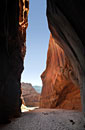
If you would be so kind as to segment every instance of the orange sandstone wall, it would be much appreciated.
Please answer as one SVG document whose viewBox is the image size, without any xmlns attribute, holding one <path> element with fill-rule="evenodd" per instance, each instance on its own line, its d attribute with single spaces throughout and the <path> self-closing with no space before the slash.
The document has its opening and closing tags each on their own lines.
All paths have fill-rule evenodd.
<svg viewBox="0 0 85 130">
<path fill-rule="evenodd" d="M 50 35 L 50 39 L 49 44 L 47 56 L 46 70 L 42 73 L 41 77 L 43 85 L 40 101 L 40 107 L 47 108 L 54 108 L 71 109 L 75 110 L 73 109 L 81 110 L 81 105 L 80 92 L 78 84 L 76 81 L 76 79 L 72 70 L 72 66 L 71 66 L 69 61 L 66 57 L 64 51 L 57 45 L 52 37 L 52 35 Z M 76 85 L 73 84 L 72 81 L 76 83 Z"/>
</svg>

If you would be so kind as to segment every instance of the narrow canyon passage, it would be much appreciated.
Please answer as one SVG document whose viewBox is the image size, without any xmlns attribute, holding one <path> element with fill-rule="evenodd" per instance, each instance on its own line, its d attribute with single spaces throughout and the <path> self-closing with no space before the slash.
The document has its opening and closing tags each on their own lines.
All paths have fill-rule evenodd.
<svg viewBox="0 0 85 130">
<path fill-rule="evenodd" d="M 81 111 L 81 101 L 80 94 L 79 85 L 73 71 L 73 68 L 68 58 L 65 54 L 63 50 L 55 41 L 51 33 L 50 35 L 49 46 L 46 45 L 48 41 L 48 36 L 49 34 L 47 26 L 46 15 L 46 7 L 45 2 L 38 1 L 39 6 L 35 3 L 37 2 L 31 2 L 31 0 L 29 6 L 28 25 L 29 25 L 27 30 L 26 33 L 27 38 L 26 39 L 26 48 L 27 46 L 26 53 L 27 54 L 26 56 L 24 68 L 24 72 L 22 75 L 22 81 L 28 82 L 26 83 L 22 83 L 21 85 L 22 91 L 22 95 L 24 102 L 25 105 L 29 107 L 29 106 L 45 108 L 53 108 L 73 110 L 77 110 Z M 34 82 L 38 83 L 40 86 L 40 76 L 41 74 L 42 83 L 43 84 L 42 88 L 42 92 L 38 94 L 31 89 L 33 86 Z M 42 7 L 40 11 L 39 10 L 41 6 L 42 4 Z M 48 53 L 47 50 L 47 46 L 48 48 Z M 47 61 L 46 63 L 46 59 L 47 57 Z M 46 68 L 45 66 L 44 64 L 46 64 Z M 42 26 L 41 24 L 42 22 Z M 46 54 L 47 52 L 47 56 Z M 44 73 L 43 71 L 44 69 Z"/>
<path fill-rule="evenodd" d="M 33 102 L 28 101 L 28 99 L 21 97 L 22 92 L 21 87 L 22 87 L 21 80 L 21 75 L 24 69 L 24 60 L 26 52 L 26 31 L 29 24 L 29 0 L 19 0 L 13 1 L 11 8 L 10 6 L 11 0 L 7 1 L 1 0 L 0 9 L 0 14 L 1 18 L 0 23 L 0 61 L 1 59 L 0 66 L 0 123 L 9 123 L 11 124 L 0 125 L 0 130 L 12 130 L 16 129 L 23 130 L 53 130 L 59 129 L 60 130 L 85 130 L 85 41 L 84 37 L 85 33 L 85 10 L 83 1 L 78 0 L 77 3 L 73 0 L 66 1 L 64 0 L 47 0 L 47 4 L 46 11 L 47 18 L 50 35 L 49 44 L 47 54 L 46 67 L 44 71 L 41 75 L 42 83 L 42 89 L 41 94 L 38 94 L 39 98 L 38 102 L 37 102 L 36 94 Z M 21 113 L 21 106 L 24 101 L 30 103 L 35 103 L 35 105 L 38 103 L 39 109 L 25 113 Z M 32 89 L 27 89 L 23 91 L 25 92 L 25 98 L 27 95 L 27 90 L 29 95 Z M 41 53 L 45 50 L 43 50 L 39 52 Z"/>
<path fill-rule="evenodd" d="M 24 103 L 27 107 L 39 107 L 40 97 L 41 92 L 42 88 L 42 82 L 40 76 L 42 72 L 43 72 L 46 67 L 47 52 L 49 40 L 50 34 L 50 30 L 49 32 L 48 26 L 46 14 L 46 1 L 38 0 L 36 1 L 38 2 L 30 1 L 29 7 L 28 22 L 28 27 L 26 31 L 26 53 L 24 61 L 24 70 L 21 76 L 21 83 L 22 93 L 22 97 L 24 101 Z M 21 108 L 25 108 L 24 106 Z M 40 8 L 41 6 L 41 10 Z M 30 109 L 32 108 L 28 108 Z"/>
</svg>

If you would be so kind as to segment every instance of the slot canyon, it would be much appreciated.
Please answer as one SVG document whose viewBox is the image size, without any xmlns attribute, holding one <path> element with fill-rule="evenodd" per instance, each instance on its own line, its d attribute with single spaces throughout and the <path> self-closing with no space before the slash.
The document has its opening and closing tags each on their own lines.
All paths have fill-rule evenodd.
<svg viewBox="0 0 85 130">
<path fill-rule="evenodd" d="M 73 0 L 65 1 L 67 0 L 47 0 L 47 8 L 46 13 L 48 22 L 48 26 L 50 31 L 50 36 L 48 49 L 47 56 L 46 67 L 45 71 L 41 74 L 42 84 L 42 91 L 40 97 L 39 107 L 42 108 L 60 109 L 71 110 L 76 110 L 83 113 L 82 120 L 85 119 L 85 40 L 84 36 L 85 32 L 85 13 L 84 0 L 80 1 L 80 0 L 75 1 Z M 1 16 L 0 23 L 0 123 L 21 115 L 21 107 L 22 103 L 21 96 L 22 93 L 21 88 L 21 75 L 24 69 L 24 59 L 26 52 L 26 30 L 29 25 L 28 16 L 29 10 L 29 6 L 30 0 L 15 0 L 11 2 L 11 0 L 7 1 L 8 0 L 1 0 L 0 9 L 0 18 Z M 4 130 L 6 129 L 0 128 L 0 130 Z M 82 128 L 77 130 L 83 130 Z M 69 111 L 67 114 L 68 115 Z"/>
</svg>

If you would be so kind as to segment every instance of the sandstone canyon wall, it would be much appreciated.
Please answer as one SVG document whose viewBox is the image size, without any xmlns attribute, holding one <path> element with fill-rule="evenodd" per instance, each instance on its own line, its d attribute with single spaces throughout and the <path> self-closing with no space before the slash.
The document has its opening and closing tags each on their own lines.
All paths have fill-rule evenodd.
<svg viewBox="0 0 85 130">
<path fill-rule="evenodd" d="M 21 111 L 20 107 L 21 107 L 21 86 L 20 81 L 22 72 L 24 67 L 23 66 L 23 61 L 25 54 L 26 48 L 25 44 L 26 40 L 26 30 L 28 23 L 27 19 L 29 7 L 29 1 L 27 0 L 13 0 L 15 1 L 7 0 L 1 0 L 0 3 L 0 18 L 1 16 L 0 23 L 0 121 L 4 120 L 7 118 L 12 117 L 19 114 Z"/>
<path fill-rule="evenodd" d="M 40 98 L 40 94 L 36 92 L 36 91 L 32 86 L 30 83 L 23 83 L 25 82 L 21 83 L 22 95 L 22 97 L 24 101 L 24 105 L 30 107 L 39 107 Z"/>
<path fill-rule="evenodd" d="M 40 107 L 47 108 L 55 108 L 70 109 L 74 109 L 81 110 L 81 100 L 80 95 L 79 84 L 77 84 L 77 83 L 73 69 L 70 63 L 70 62 L 66 56 L 62 48 L 60 48 L 58 44 L 56 44 L 54 39 L 53 39 L 52 35 L 50 35 L 49 48 L 48 47 L 47 60 L 46 69 L 41 76 L 43 84 L 43 86 L 41 96 L 40 103 Z M 73 84 L 72 81 L 75 82 L 76 82 L 76 85 Z M 74 78 L 71 77 L 73 77 L 74 75 Z"/>
<path fill-rule="evenodd" d="M 57 107 L 61 108 L 62 105 L 64 109 L 68 107 L 66 105 L 67 101 L 70 107 L 70 101 L 74 104 L 77 102 L 80 103 L 79 92 L 78 88 L 76 88 L 76 86 L 80 86 L 81 96 L 84 115 L 85 113 L 85 59 L 85 13 L 84 0 L 76 0 L 78 1 L 70 0 L 69 1 L 63 0 L 47 0 L 47 15 L 49 28 L 51 32 L 52 36 L 50 40 L 52 41 L 51 47 L 49 51 L 47 52 L 51 52 L 51 49 L 54 50 L 51 55 L 54 58 L 50 59 L 50 61 L 48 57 L 47 63 L 51 63 L 51 59 L 53 63 L 48 65 L 46 69 L 47 69 L 43 74 L 42 76 L 43 84 L 47 88 L 43 87 L 42 93 L 44 97 L 45 93 L 46 95 L 53 94 L 53 97 L 51 95 L 51 101 L 49 101 L 48 105 L 52 107 Z M 24 58 L 26 51 L 26 29 L 28 25 L 27 16 L 28 18 L 29 4 L 29 0 L 13 0 L 15 1 L 7 0 L 1 0 L 0 3 L 0 58 L 0 121 L 1 121 L 6 118 L 8 118 L 20 113 L 21 111 L 20 106 L 21 108 L 21 85 L 20 81 L 21 77 L 21 74 L 24 68 L 23 63 Z M 41 100 L 42 99 L 40 104 L 42 107 L 42 105 L 46 106 L 44 99 L 41 94 Z M 65 99 L 69 99 L 62 103 L 62 101 L 61 94 L 65 95 Z M 71 95 L 71 98 L 73 94 L 76 97 L 76 101 L 72 98 L 72 102 L 69 98 Z M 76 107 L 71 105 L 71 109 L 80 109 L 80 106 Z M 54 57 L 54 56 L 58 59 L 57 63 L 55 62 Z M 63 87 L 61 87 L 61 81 L 66 81 L 64 82 L 63 83 Z M 52 72 L 52 80 L 51 82 L 50 76 Z M 56 86 L 60 86 L 60 88 L 56 90 Z M 47 103 L 48 101 L 48 97 L 45 97 L 46 101 Z M 47 73 L 48 67 L 49 69 L 49 76 Z M 58 73 L 59 74 L 55 73 L 57 68 Z M 50 65 L 54 68 L 52 68 L 50 70 Z M 56 52 L 57 50 L 57 54 L 52 54 Z M 44 79 L 45 75 L 47 80 Z M 48 83 L 51 87 L 47 86 Z M 69 93 L 67 95 L 67 89 Z M 62 49 L 59 48 L 60 45 Z M 59 55 L 59 51 L 61 52 Z M 54 85 L 54 89 L 53 87 L 52 85 Z M 56 43 L 55 45 L 53 44 Z M 58 44 L 59 46 L 56 45 Z M 67 58 L 64 57 L 66 56 Z M 68 77 L 66 76 L 69 75 Z M 57 100 L 58 102 L 55 101 Z"/>
<path fill-rule="evenodd" d="M 65 0 L 47 0 L 47 15 L 49 28 L 56 43 L 64 50 L 65 54 L 68 58 L 72 66 L 74 74 L 76 75 L 71 78 L 75 77 L 76 80 L 80 87 L 82 106 L 84 114 L 85 116 L 85 37 L 84 39 L 85 31 L 85 15 L 84 0 L 80 1 L 81 0 L 76 1 L 72 0 L 67 1 Z"/>
</svg>

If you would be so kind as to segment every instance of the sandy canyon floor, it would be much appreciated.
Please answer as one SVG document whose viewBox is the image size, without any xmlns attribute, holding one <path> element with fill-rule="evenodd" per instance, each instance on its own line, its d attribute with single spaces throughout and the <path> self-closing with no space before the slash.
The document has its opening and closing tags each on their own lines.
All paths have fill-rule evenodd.
<svg viewBox="0 0 85 130">
<path fill-rule="evenodd" d="M 82 113 L 77 111 L 70 111 L 64 110 L 48 109 L 35 109 L 35 110 L 27 112 L 22 113 L 21 117 L 19 118 L 14 119 L 10 124 L 4 125 L 0 125 L 0 130 L 85 130 L 85 124 L 83 119 L 82 118 Z"/>
</svg>

